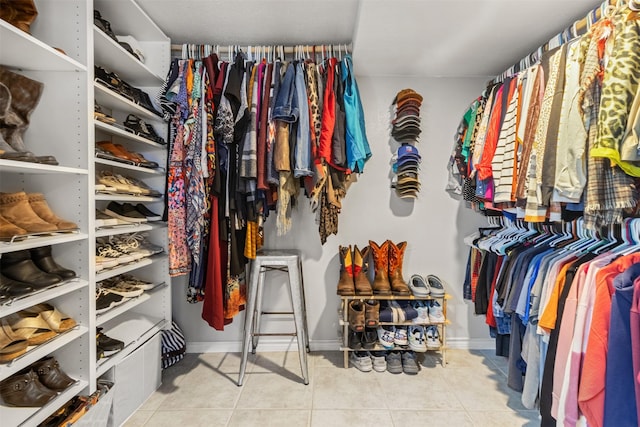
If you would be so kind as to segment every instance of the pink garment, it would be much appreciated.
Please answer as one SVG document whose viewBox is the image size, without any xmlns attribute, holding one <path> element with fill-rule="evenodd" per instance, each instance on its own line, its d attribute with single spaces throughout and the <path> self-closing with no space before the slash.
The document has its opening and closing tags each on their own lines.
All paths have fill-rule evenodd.
<svg viewBox="0 0 640 427">
<path fill-rule="evenodd" d="M 584 358 L 584 368 L 581 375 L 578 398 L 579 408 L 585 416 L 589 427 L 603 427 L 605 394 L 606 363 L 608 344 L 608 336 L 611 308 L 611 297 L 614 291 L 613 284 L 614 278 L 633 264 L 640 262 L 640 253 L 633 253 L 617 259 L 607 266 L 602 268 L 596 277 L 596 295 L 591 326 L 586 352 Z"/>
<path fill-rule="evenodd" d="M 640 421 L 640 278 L 637 278 L 634 282 L 634 291 L 630 316 L 631 337 L 632 345 L 633 368 L 635 383 L 635 395 L 638 418 Z"/>
</svg>

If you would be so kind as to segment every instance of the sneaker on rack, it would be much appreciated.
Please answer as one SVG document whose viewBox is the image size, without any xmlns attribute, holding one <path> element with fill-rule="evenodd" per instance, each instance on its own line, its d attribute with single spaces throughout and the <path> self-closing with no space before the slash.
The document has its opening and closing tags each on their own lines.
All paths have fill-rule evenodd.
<svg viewBox="0 0 640 427">
<path fill-rule="evenodd" d="M 141 213 L 136 209 L 136 207 L 129 203 L 120 204 L 120 203 L 113 201 L 106 206 L 105 213 L 113 217 L 126 221 L 133 223 L 142 223 L 147 222 L 147 218 Z"/>
<path fill-rule="evenodd" d="M 417 300 L 412 303 L 414 308 L 419 315 L 411 321 L 415 324 L 425 325 L 429 323 L 428 306 L 426 301 Z"/>
<path fill-rule="evenodd" d="M 97 209 L 95 211 L 95 227 L 108 227 L 118 225 L 118 220 Z"/>
<path fill-rule="evenodd" d="M 387 370 L 386 352 L 382 351 L 370 351 L 369 353 L 371 360 L 373 370 L 377 372 L 383 372 Z"/>
<path fill-rule="evenodd" d="M 118 265 L 120 261 L 116 258 L 111 258 L 103 256 L 97 255 L 95 257 L 96 271 L 106 269 L 112 268 Z"/>
<path fill-rule="evenodd" d="M 408 328 L 399 326 L 395 328 L 394 339 L 394 344 L 400 346 L 404 346 L 408 345 L 408 336 L 407 329 Z"/>
<path fill-rule="evenodd" d="M 409 328 L 408 341 L 410 349 L 416 352 L 426 352 L 427 350 L 424 333 L 424 328 L 421 326 L 410 326 Z"/>
<path fill-rule="evenodd" d="M 124 348 L 124 342 L 110 337 L 102 333 L 102 328 L 97 328 L 96 334 L 96 338 L 97 352 L 102 353 L 104 357 L 108 357 L 120 351 Z"/>
<path fill-rule="evenodd" d="M 134 240 L 126 238 L 129 235 L 117 235 L 115 236 L 109 236 L 109 243 L 117 250 L 125 254 L 133 257 L 136 261 L 148 256 L 150 256 L 149 251 L 139 248 L 139 244 Z"/>
<path fill-rule="evenodd" d="M 135 207 L 136 210 L 145 217 L 146 217 L 147 221 L 161 221 L 162 219 L 162 215 L 155 213 L 147 208 L 146 206 L 140 203 L 138 203 Z"/>
<path fill-rule="evenodd" d="M 130 255 L 124 253 L 118 250 L 109 243 L 108 239 L 102 238 L 97 238 L 96 241 L 96 254 L 105 258 L 113 260 L 117 260 L 119 264 L 123 264 L 135 261 L 136 258 Z"/>
<path fill-rule="evenodd" d="M 416 354 L 412 351 L 407 351 L 402 353 L 401 357 L 402 363 L 402 369 L 405 374 L 416 375 L 419 371 L 419 367 L 416 358 Z"/>
<path fill-rule="evenodd" d="M 139 278 L 129 274 L 123 274 L 117 277 L 126 282 L 133 284 L 141 289 L 145 290 L 149 290 L 154 288 L 160 283 L 155 283 L 143 280 Z"/>
<path fill-rule="evenodd" d="M 445 318 L 442 307 L 437 300 L 431 300 L 428 307 L 429 319 L 429 323 L 445 323 Z"/>
<path fill-rule="evenodd" d="M 100 314 L 107 311 L 112 308 L 124 302 L 129 299 L 116 294 L 107 291 L 97 286 L 96 291 L 96 313 Z"/>
<path fill-rule="evenodd" d="M 358 369 L 363 372 L 368 372 L 372 370 L 372 362 L 368 352 L 357 351 L 353 351 L 350 355 L 350 362 Z"/>
<path fill-rule="evenodd" d="M 377 329 L 377 333 L 379 342 L 386 350 L 390 350 L 395 347 L 394 340 L 394 336 L 395 330 L 394 326 L 388 327 L 379 326 Z"/>
<path fill-rule="evenodd" d="M 101 281 L 99 284 L 102 290 L 118 295 L 129 298 L 133 298 L 138 296 L 142 294 L 144 290 L 128 282 L 116 279 L 116 280 Z"/>
<path fill-rule="evenodd" d="M 427 350 L 440 350 L 441 344 L 439 334 L 438 327 L 434 325 L 427 327 L 426 332 L 426 342 Z"/>
<path fill-rule="evenodd" d="M 401 355 L 399 351 L 392 351 L 387 354 L 386 359 L 387 371 L 393 374 L 398 374 L 403 372 L 402 359 Z"/>
<path fill-rule="evenodd" d="M 128 240 L 134 239 L 138 241 L 138 246 L 139 250 L 144 250 L 150 252 L 150 256 L 151 255 L 159 254 L 164 252 L 164 247 L 151 243 L 148 239 L 146 233 L 133 233 L 129 235 Z"/>
</svg>

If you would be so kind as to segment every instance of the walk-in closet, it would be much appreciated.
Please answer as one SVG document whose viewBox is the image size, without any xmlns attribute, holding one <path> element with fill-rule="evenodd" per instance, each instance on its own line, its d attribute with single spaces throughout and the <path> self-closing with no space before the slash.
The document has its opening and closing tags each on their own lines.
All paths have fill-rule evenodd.
<svg viewBox="0 0 640 427">
<path fill-rule="evenodd" d="M 460 426 L 640 426 L 640 4 L 634 0 L 397 0 L 0 0 L 0 427 L 123 426 Z"/>
</svg>

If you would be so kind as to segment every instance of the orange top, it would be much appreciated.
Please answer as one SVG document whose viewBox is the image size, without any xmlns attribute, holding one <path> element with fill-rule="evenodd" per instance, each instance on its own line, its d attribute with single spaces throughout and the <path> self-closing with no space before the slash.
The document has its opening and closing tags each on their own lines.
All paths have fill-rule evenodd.
<svg viewBox="0 0 640 427">
<path fill-rule="evenodd" d="M 559 297 L 565 284 L 566 272 L 575 258 L 573 258 L 562 267 L 557 277 L 549 300 L 542 315 L 539 319 L 538 327 L 539 326 L 549 332 L 555 328 L 557 318 L 557 314 L 559 299 Z"/>
</svg>

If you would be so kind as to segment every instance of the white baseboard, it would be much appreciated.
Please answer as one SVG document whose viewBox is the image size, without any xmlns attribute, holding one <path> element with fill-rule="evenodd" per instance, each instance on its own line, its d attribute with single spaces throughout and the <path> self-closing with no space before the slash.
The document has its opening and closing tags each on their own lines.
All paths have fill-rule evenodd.
<svg viewBox="0 0 640 427">
<path fill-rule="evenodd" d="M 187 353 L 215 353 L 220 352 L 224 353 L 241 352 L 241 342 L 237 341 L 223 341 L 219 342 L 187 342 Z M 474 350 L 495 349 L 495 341 L 492 339 L 449 338 L 447 340 L 447 347 L 451 349 L 465 349 Z M 258 350 L 264 352 L 297 351 L 297 344 L 295 339 L 262 339 L 259 344 Z M 340 340 L 315 340 L 310 342 L 310 347 L 311 351 L 338 351 L 341 346 Z"/>
</svg>

